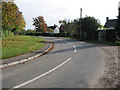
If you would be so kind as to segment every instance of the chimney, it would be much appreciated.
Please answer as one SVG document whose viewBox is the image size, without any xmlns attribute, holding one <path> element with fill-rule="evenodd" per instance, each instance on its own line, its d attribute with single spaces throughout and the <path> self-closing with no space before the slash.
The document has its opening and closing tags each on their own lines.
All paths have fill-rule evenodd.
<svg viewBox="0 0 120 90">
<path fill-rule="evenodd" d="M 106 23 L 109 19 L 109 17 L 106 17 Z"/>
<path fill-rule="evenodd" d="M 53 25 L 56 26 L 56 24 Z"/>
</svg>

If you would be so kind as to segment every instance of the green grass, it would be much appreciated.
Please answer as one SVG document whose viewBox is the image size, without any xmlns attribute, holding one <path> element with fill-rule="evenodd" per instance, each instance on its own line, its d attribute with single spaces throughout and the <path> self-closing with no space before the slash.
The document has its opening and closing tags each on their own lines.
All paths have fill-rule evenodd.
<svg viewBox="0 0 120 90">
<path fill-rule="evenodd" d="M 4 38 L 6 39 L 2 40 L 2 59 L 5 59 L 11 57 L 16 56 L 27 53 L 32 52 L 41 48 L 46 44 L 44 44 L 40 42 L 45 42 L 45 40 L 41 38 L 29 36 L 13 36 L 15 37 Z"/>
<path fill-rule="evenodd" d="M 116 42 L 120 47 L 120 41 L 116 41 Z"/>
</svg>

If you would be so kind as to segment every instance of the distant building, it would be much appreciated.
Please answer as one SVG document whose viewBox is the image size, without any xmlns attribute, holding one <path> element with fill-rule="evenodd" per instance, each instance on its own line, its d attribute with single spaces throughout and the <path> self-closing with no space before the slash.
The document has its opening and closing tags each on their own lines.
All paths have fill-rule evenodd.
<svg viewBox="0 0 120 90">
<path fill-rule="evenodd" d="M 59 33 L 59 27 L 58 26 L 54 24 L 54 26 L 50 26 L 47 28 L 50 28 L 54 30 L 54 33 Z"/>
<path fill-rule="evenodd" d="M 101 41 L 114 41 L 116 37 L 115 34 L 115 29 L 117 24 L 117 20 L 119 19 L 109 19 L 109 17 L 107 17 L 106 20 L 105 26 L 104 24 L 105 29 L 98 30 L 98 40 Z"/>
<path fill-rule="evenodd" d="M 109 20 L 108 16 L 106 19 L 106 22 L 104 26 L 106 29 L 107 30 L 112 30 L 113 29 L 114 30 L 117 24 L 117 20 L 119 19 L 111 19 Z"/>
</svg>

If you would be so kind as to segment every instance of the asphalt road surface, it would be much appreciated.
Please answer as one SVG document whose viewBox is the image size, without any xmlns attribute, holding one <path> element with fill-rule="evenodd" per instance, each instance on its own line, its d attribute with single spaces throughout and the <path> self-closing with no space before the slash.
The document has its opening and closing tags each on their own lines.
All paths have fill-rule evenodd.
<svg viewBox="0 0 120 90">
<path fill-rule="evenodd" d="M 95 82 L 100 75 L 101 73 L 104 69 L 104 60 L 105 56 L 101 50 L 97 45 L 78 41 L 69 39 L 62 38 L 44 37 L 46 40 L 52 40 L 55 44 L 53 50 L 48 53 L 45 55 L 32 61 L 28 62 L 24 64 L 19 65 L 8 68 L 2 71 L 2 84 L 3 88 L 90 88 L 93 83 L 95 83 Z"/>
</svg>

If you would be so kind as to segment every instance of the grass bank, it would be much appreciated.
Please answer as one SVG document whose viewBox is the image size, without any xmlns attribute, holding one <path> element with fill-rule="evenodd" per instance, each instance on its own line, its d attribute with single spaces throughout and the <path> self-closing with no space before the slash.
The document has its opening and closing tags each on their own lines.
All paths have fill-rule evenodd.
<svg viewBox="0 0 120 90">
<path fill-rule="evenodd" d="M 41 48 L 46 44 L 41 43 L 45 41 L 44 39 L 36 37 L 28 36 L 12 36 L 14 37 L 9 37 L 2 40 L 2 59 L 5 59 L 11 57 L 16 56 L 27 53 L 32 52 Z"/>
</svg>

